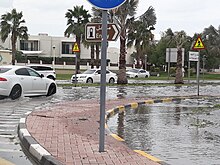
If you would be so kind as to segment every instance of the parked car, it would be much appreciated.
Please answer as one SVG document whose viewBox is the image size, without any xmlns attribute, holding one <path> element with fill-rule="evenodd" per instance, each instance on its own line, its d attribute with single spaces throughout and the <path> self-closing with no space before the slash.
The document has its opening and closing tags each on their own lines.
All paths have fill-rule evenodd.
<svg viewBox="0 0 220 165">
<path fill-rule="evenodd" d="M 77 81 L 79 83 L 100 83 L 101 75 L 101 70 L 99 69 L 89 69 L 91 70 L 86 70 L 85 72 L 81 74 L 73 75 L 71 78 L 72 83 L 76 83 L 74 82 Z M 106 70 L 106 82 L 109 83 L 115 83 L 117 80 L 117 75 L 114 73 L 108 70 Z M 76 76 L 76 80 L 75 79 Z"/>
<path fill-rule="evenodd" d="M 56 74 L 54 69 L 50 66 L 44 65 L 30 64 L 31 65 L 27 65 L 27 66 L 32 68 L 38 72 L 39 74 L 43 74 L 45 78 L 46 77 L 54 80 L 56 79 Z"/>
<path fill-rule="evenodd" d="M 0 66 L 0 95 L 6 97 L 4 96 L 9 97 L 12 99 L 16 99 L 23 95 L 24 96 L 39 96 L 43 95 L 48 96 L 52 95 L 56 93 L 57 87 L 55 81 L 47 78 L 33 69 L 29 67 L 23 66 L 16 66 L 8 65 L 6 66 Z"/>
<path fill-rule="evenodd" d="M 145 78 L 146 78 L 150 77 L 150 73 L 147 71 L 143 69 L 138 69 L 135 68 L 131 69 L 126 72 L 126 76 L 130 78 L 142 78 L 140 77 Z"/>
</svg>

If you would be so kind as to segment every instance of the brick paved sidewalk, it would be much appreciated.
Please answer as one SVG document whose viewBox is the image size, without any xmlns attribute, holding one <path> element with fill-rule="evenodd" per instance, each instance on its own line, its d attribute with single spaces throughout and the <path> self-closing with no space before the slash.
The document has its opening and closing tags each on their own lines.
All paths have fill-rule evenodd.
<svg viewBox="0 0 220 165">
<path fill-rule="evenodd" d="M 122 142 L 117 141 L 109 135 L 106 135 L 105 142 L 105 152 L 99 153 L 99 118 L 100 114 L 99 109 L 99 104 L 98 100 L 79 100 L 81 101 L 64 102 L 45 109 L 38 110 L 31 113 L 27 118 L 26 125 L 27 123 L 27 128 L 33 138 L 58 160 L 67 165 L 158 165 L 158 163 L 152 161 L 138 154 L 129 148 Z M 136 100 L 128 99 L 125 100 L 121 99 L 115 100 L 107 100 L 106 105 L 106 110 L 117 107 L 115 106 L 136 102 Z"/>
</svg>

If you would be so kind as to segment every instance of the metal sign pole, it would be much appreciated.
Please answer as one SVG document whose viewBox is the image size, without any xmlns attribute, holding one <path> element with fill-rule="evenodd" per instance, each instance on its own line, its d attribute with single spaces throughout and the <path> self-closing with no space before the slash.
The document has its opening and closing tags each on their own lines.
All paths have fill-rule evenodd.
<svg viewBox="0 0 220 165">
<path fill-rule="evenodd" d="M 77 84 L 77 54 L 75 54 L 75 88 Z"/>
<path fill-rule="evenodd" d="M 190 61 L 188 61 L 188 83 L 190 83 Z"/>
<path fill-rule="evenodd" d="M 199 83 L 201 82 L 199 82 L 200 68 L 200 50 L 199 53 L 197 65 L 197 96 L 199 96 Z"/>
<path fill-rule="evenodd" d="M 107 10 L 102 10 L 102 39 L 101 56 L 101 78 L 100 95 L 100 130 L 99 147 L 99 152 L 104 152 L 105 133 L 105 114 L 106 96 L 106 63 L 107 45 Z"/>
<path fill-rule="evenodd" d="M 171 52 L 171 48 L 169 48 L 168 62 L 168 81 L 170 77 L 170 64 Z"/>
</svg>

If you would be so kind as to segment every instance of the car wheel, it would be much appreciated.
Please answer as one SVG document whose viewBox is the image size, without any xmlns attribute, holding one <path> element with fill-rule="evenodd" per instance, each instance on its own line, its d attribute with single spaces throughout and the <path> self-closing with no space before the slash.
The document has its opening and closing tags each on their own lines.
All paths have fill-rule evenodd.
<svg viewBox="0 0 220 165">
<path fill-rule="evenodd" d="M 136 78 L 138 78 L 137 74 L 135 77 Z"/>
<path fill-rule="evenodd" d="M 114 78 L 110 78 L 109 81 L 110 84 L 114 84 L 115 83 L 115 79 Z"/>
<path fill-rule="evenodd" d="M 92 78 L 88 78 L 86 82 L 87 83 L 93 83 L 93 79 Z"/>
<path fill-rule="evenodd" d="M 56 85 L 55 84 L 51 84 L 48 90 L 47 96 L 50 96 L 56 93 Z"/>
<path fill-rule="evenodd" d="M 146 75 L 145 78 L 148 78 L 150 76 Z"/>
<path fill-rule="evenodd" d="M 14 100 L 20 97 L 22 93 L 22 89 L 20 85 L 16 84 L 18 85 L 16 85 L 13 87 L 9 96 L 12 100 Z"/>
</svg>

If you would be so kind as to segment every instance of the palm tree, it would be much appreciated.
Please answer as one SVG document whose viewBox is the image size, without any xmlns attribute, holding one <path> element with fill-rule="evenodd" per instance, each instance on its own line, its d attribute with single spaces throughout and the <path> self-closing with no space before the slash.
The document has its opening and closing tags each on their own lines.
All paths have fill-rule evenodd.
<svg viewBox="0 0 220 165">
<path fill-rule="evenodd" d="M 114 21 L 119 25 L 120 29 L 120 49 L 119 66 L 119 70 L 117 83 L 120 84 L 127 84 L 128 82 L 126 75 L 126 46 L 127 34 L 128 30 L 131 26 L 134 20 L 134 16 L 136 13 L 137 7 L 139 0 L 127 0 L 126 2 L 121 5 L 118 9 L 114 10 L 113 9 L 114 15 Z"/>
<path fill-rule="evenodd" d="M 154 30 L 154 26 L 156 23 L 156 18 L 155 11 L 153 7 L 149 7 L 147 11 L 142 15 L 139 18 L 139 20 L 135 21 L 131 28 L 129 29 L 128 36 L 128 41 L 127 46 L 130 47 L 134 44 L 135 47 L 137 52 L 136 61 L 137 59 L 137 68 L 140 68 L 140 60 L 143 59 L 141 60 L 145 59 L 145 54 L 146 56 L 149 47 L 154 37 L 152 33 L 151 34 L 151 30 Z"/>
<path fill-rule="evenodd" d="M 65 16 L 67 19 L 67 26 L 68 26 L 64 33 L 65 36 L 69 37 L 71 35 L 75 35 L 76 37 L 76 42 L 80 48 L 81 39 L 83 38 L 80 36 L 84 35 L 85 29 L 85 24 L 89 22 L 89 18 L 92 16 L 88 13 L 89 12 L 82 7 L 84 6 L 74 6 L 73 9 L 74 10 L 68 9 L 68 11 L 65 15 Z M 80 53 L 78 53 L 77 56 L 77 64 L 76 68 L 78 74 L 79 73 L 80 67 Z"/>
<path fill-rule="evenodd" d="M 13 9 L 10 14 L 9 12 L 5 14 L 4 13 L 1 17 L 0 32 L 1 39 L 4 43 L 6 39 L 7 39 L 9 35 L 11 35 L 12 51 L 12 65 L 15 65 L 16 44 L 18 38 L 24 39 L 27 40 L 28 38 L 28 33 L 27 35 L 28 28 L 25 26 L 21 26 L 26 22 L 24 21 L 26 20 L 22 19 L 23 15 L 22 12 L 17 12 L 16 9 Z"/>
</svg>

